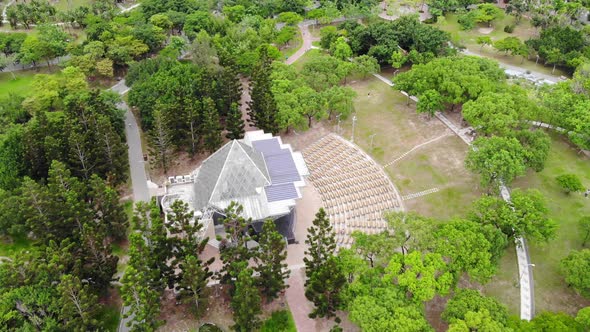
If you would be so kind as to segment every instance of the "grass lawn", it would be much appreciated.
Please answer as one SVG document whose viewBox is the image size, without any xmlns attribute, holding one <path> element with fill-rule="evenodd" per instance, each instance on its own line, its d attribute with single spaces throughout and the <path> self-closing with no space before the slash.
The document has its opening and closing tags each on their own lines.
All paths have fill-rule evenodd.
<svg viewBox="0 0 590 332">
<path fill-rule="evenodd" d="M 92 0 L 58 0 L 58 1 L 54 3 L 54 7 L 60 11 L 65 11 L 83 6 L 89 6 L 92 4 Z"/>
<path fill-rule="evenodd" d="M 7 238 L 8 239 L 0 238 L 0 256 L 13 257 L 17 253 L 23 250 L 30 248 L 32 244 L 31 240 L 30 240 L 25 237 L 18 237 L 13 239 Z"/>
<path fill-rule="evenodd" d="M 270 318 L 264 322 L 259 332 L 297 332 L 296 326 L 290 311 L 286 310 L 279 311 L 273 312 Z"/>
<path fill-rule="evenodd" d="M 559 262 L 572 250 L 581 250 L 582 234 L 578 231 L 577 222 L 583 215 L 590 215 L 590 199 L 585 199 L 582 194 L 575 194 L 567 195 L 562 192 L 555 181 L 556 176 L 566 173 L 573 173 L 579 176 L 586 187 L 590 187 L 590 159 L 579 154 L 565 141 L 559 137 L 555 136 L 552 144 L 551 151 L 544 170 L 538 173 L 530 172 L 524 177 L 519 179 L 513 184 L 513 188 L 535 188 L 541 191 L 546 197 L 551 216 L 559 225 L 555 239 L 544 245 L 536 244 L 529 240 L 529 248 L 531 260 L 535 265 L 533 272 L 535 284 L 535 298 L 536 312 L 549 311 L 563 311 L 573 315 L 581 308 L 590 305 L 590 300 L 584 299 L 566 286 L 564 280 L 559 272 Z M 513 286 L 518 279 L 516 257 L 514 253 L 514 248 L 508 248 L 507 254 L 502 263 L 501 272 L 493 283 L 486 285 L 486 291 L 506 303 L 512 309 L 518 309 L 519 303 L 517 289 Z M 516 305 L 511 304 L 516 300 Z"/>
<path fill-rule="evenodd" d="M 43 67 L 38 70 L 33 69 L 14 72 L 14 78 L 11 73 L 7 72 L 0 72 L 0 98 L 6 97 L 10 94 L 26 95 L 29 93 L 35 74 L 41 74 L 54 73 L 60 70 L 60 68 L 56 66 L 52 66 L 51 68 Z"/>
<path fill-rule="evenodd" d="M 502 19 L 492 24 L 493 30 L 487 34 L 482 33 L 488 26 L 484 24 L 477 25 L 473 30 L 463 31 L 457 21 L 458 17 L 456 14 L 448 14 L 442 22 L 438 22 L 434 25 L 442 30 L 450 33 L 453 41 L 462 45 L 471 51 L 487 57 L 493 58 L 500 62 L 547 74 L 551 74 L 552 66 L 545 66 L 541 63 L 535 65 L 535 60 L 526 60 L 523 62 L 521 56 L 507 56 L 502 53 L 497 53 L 493 47 L 487 46 L 482 49 L 476 42 L 476 38 L 482 36 L 486 35 L 495 41 L 510 36 L 517 37 L 524 41 L 538 36 L 537 30 L 531 25 L 530 20 L 523 18 L 515 28 L 514 32 L 510 34 L 503 31 L 505 26 L 515 22 L 515 18 L 511 15 L 507 15 Z M 554 75 L 557 76 L 565 75 L 566 73 L 556 68 Z"/>
<path fill-rule="evenodd" d="M 120 315 L 120 308 L 115 306 L 105 305 L 98 313 L 97 318 L 103 325 L 105 330 L 114 332 L 117 331 L 118 326 L 121 318 Z"/>
<path fill-rule="evenodd" d="M 300 57 L 297 61 L 292 64 L 295 68 L 299 71 L 303 68 L 304 64 L 314 58 L 322 56 L 323 52 L 322 50 L 315 49 L 311 49 Z"/>
<path fill-rule="evenodd" d="M 374 77 L 363 81 L 357 81 L 349 84 L 358 94 L 355 104 L 357 118 L 355 132 L 355 143 L 370 153 L 377 162 L 383 165 L 397 158 L 417 145 L 449 133 L 449 135 L 415 150 L 399 161 L 385 169 L 402 196 L 437 187 L 439 192 L 403 202 L 408 210 L 435 217 L 446 218 L 463 214 L 479 194 L 476 177 L 464 169 L 464 159 L 469 147 L 457 138 L 438 120 L 434 118 L 430 119 L 416 113 L 414 104 L 407 106 L 405 97 Z M 342 136 L 349 139 L 352 133 L 351 119 L 342 122 Z M 370 136 L 374 134 L 372 150 Z"/>
</svg>

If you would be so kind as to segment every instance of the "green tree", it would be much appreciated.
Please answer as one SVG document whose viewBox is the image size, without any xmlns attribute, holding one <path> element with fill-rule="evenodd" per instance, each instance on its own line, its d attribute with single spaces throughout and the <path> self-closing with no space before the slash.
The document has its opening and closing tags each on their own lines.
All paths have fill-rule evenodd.
<svg viewBox="0 0 590 332">
<path fill-rule="evenodd" d="M 179 283 L 180 293 L 182 297 L 187 299 L 198 313 L 200 305 L 206 301 L 207 297 L 205 293 L 209 279 L 213 274 L 209 270 L 208 266 L 204 266 L 201 260 L 200 260 L 194 256 L 185 256 L 183 266 L 182 264 L 183 272 Z"/>
<path fill-rule="evenodd" d="M 577 314 L 575 319 L 578 324 L 584 329 L 586 329 L 586 330 L 590 328 L 590 307 L 587 307 L 580 309 Z"/>
<path fill-rule="evenodd" d="M 474 222 L 465 220 L 453 220 L 443 225 L 436 230 L 435 237 L 434 251 L 442 256 L 448 266 L 448 270 L 452 273 L 457 281 L 464 272 L 467 272 L 470 277 L 483 283 L 489 280 L 496 273 L 496 262 L 493 256 L 496 251 L 504 249 L 507 243 L 505 242 L 500 242 L 500 248 L 495 248 L 495 243 L 491 243 L 486 237 L 486 232 L 483 227 Z"/>
<path fill-rule="evenodd" d="M 348 61 L 348 59 L 352 57 L 353 54 L 351 49 L 346 40 L 344 37 L 338 37 L 330 46 L 330 51 L 333 56 L 343 61 Z"/>
<path fill-rule="evenodd" d="M 575 174 L 563 174 L 556 177 L 556 180 L 559 185 L 566 194 L 570 194 L 572 192 L 578 192 L 584 189 L 584 188 L 579 177 Z"/>
<path fill-rule="evenodd" d="M 523 175 L 526 169 L 524 161 L 524 152 L 523 148 L 515 138 L 507 138 L 494 136 L 489 138 L 478 138 L 473 142 L 474 149 L 469 151 L 465 162 L 468 169 L 480 174 L 482 186 L 486 187 L 495 186 L 502 182 L 508 185 L 517 177 Z"/>
<path fill-rule="evenodd" d="M 247 242 L 251 239 L 247 231 L 247 225 L 251 222 L 240 216 L 244 208 L 233 201 L 224 211 L 225 218 L 223 222 L 226 233 L 225 238 L 220 238 L 220 258 L 223 263 L 222 269 L 219 274 L 220 282 L 224 284 L 233 285 L 239 273 L 247 268 L 249 259 L 252 258 L 252 254 L 247 247 Z"/>
<path fill-rule="evenodd" d="M 490 3 L 485 3 L 479 5 L 476 11 L 475 18 L 475 22 L 487 23 L 491 27 L 492 22 L 501 18 L 504 16 L 504 12 L 499 8 L 495 5 Z"/>
<path fill-rule="evenodd" d="M 254 285 L 255 281 L 252 275 L 253 271 L 249 268 L 245 268 L 240 271 L 237 277 L 234 295 L 232 296 L 231 305 L 234 315 L 235 325 L 231 327 L 237 331 L 246 332 L 255 330 L 260 324 L 259 316 L 261 312 L 261 300 L 258 289 Z"/>
<path fill-rule="evenodd" d="M 122 284 L 121 291 L 123 303 L 128 309 L 124 317 L 129 318 L 128 327 L 133 331 L 155 331 L 163 322 L 158 320 L 160 309 L 160 292 L 153 287 L 152 280 L 158 272 L 152 270 L 144 263 L 144 255 L 148 255 L 147 249 L 147 245 L 141 234 L 134 233 L 130 235 L 130 246 L 129 251 L 130 259 L 129 264 L 121 281 Z"/>
<path fill-rule="evenodd" d="M 220 123 L 219 114 L 216 108 L 214 102 L 208 98 L 203 101 L 203 106 L 204 110 L 203 119 L 202 129 L 204 145 L 205 149 L 209 152 L 214 152 L 220 147 L 222 143 L 222 139 L 221 134 L 222 128 Z"/>
<path fill-rule="evenodd" d="M 245 124 L 242 118 L 242 113 L 240 109 L 239 104 L 235 103 L 232 103 L 229 110 L 225 125 L 227 133 L 225 134 L 226 138 L 231 140 L 238 139 L 243 139 L 245 132 Z"/>
<path fill-rule="evenodd" d="M 561 273 L 565 278 L 567 284 L 585 297 L 590 297 L 590 277 L 587 272 L 590 267 L 590 249 L 584 249 L 580 251 L 572 250 L 570 254 L 561 261 L 560 266 Z"/>
<path fill-rule="evenodd" d="M 402 50 L 395 50 L 397 51 L 393 52 L 390 60 L 390 64 L 395 68 L 401 68 L 408 60 L 407 56 L 406 56 Z"/>
<path fill-rule="evenodd" d="M 330 221 L 327 217 L 324 209 L 320 208 L 312 222 L 312 226 L 308 228 L 308 234 L 305 243 L 309 247 L 305 252 L 304 262 L 306 267 L 306 274 L 309 280 L 310 276 L 323 265 L 327 262 L 328 259 L 334 255 L 336 247 L 335 235 L 330 224 Z"/>
<path fill-rule="evenodd" d="M 508 312 L 506 307 L 493 298 L 481 295 L 477 290 L 463 288 L 457 290 L 452 298 L 448 302 L 442 314 L 442 319 L 448 323 L 452 323 L 458 320 L 466 320 L 466 315 L 471 312 L 480 312 L 487 311 L 493 320 L 503 325 L 507 325 L 508 321 Z"/>
<path fill-rule="evenodd" d="M 262 48 L 259 60 L 255 68 L 250 82 L 251 100 L 248 104 L 248 113 L 251 123 L 258 128 L 273 134 L 278 134 L 277 113 L 277 106 L 271 91 L 271 79 L 270 81 L 272 59 L 269 56 L 266 48 Z"/>
<path fill-rule="evenodd" d="M 435 90 L 426 90 L 421 96 L 417 104 L 417 113 L 425 113 L 432 117 L 436 112 L 444 110 L 444 106 L 442 96 Z"/>
<path fill-rule="evenodd" d="M 492 41 L 491 37 L 487 36 L 478 36 L 476 39 L 476 43 L 480 45 L 481 45 L 480 50 L 484 48 L 483 47 L 487 45 L 489 46 L 493 45 L 493 41 Z"/>
<path fill-rule="evenodd" d="M 530 108 L 530 100 L 527 98 L 521 98 L 511 93 L 502 93 L 488 92 L 481 95 L 475 100 L 466 102 L 463 106 L 462 113 L 465 119 L 479 132 L 488 136 L 493 135 L 506 136 L 519 126 L 523 120 L 527 118 Z"/>
<path fill-rule="evenodd" d="M 489 224 L 499 229 L 510 238 L 525 237 L 543 242 L 547 242 L 554 237 L 557 225 L 554 221 L 548 218 L 548 212 L 547 203 L 542 194 L 538 191 L 533 189 L 524 191 L 519 189 L 514 189 L 511 194 L 511 202 L 509 203 L 497 197 L 483 197 L 474 203 L 474 210 L 470 216 L 473 220 L 483 224 Z"/>
<path fill-rule="evenodd" d="M 152 163 L 162 168 L 165 174 L 167 173 L 172 146 L 170 130 L 165 122 L 164 111 L 161 106 L 157 106 L 156 110 L 154 110 L 154 127 L 149 133 L 150 148 L 149 150 L 152 157 Z"/>
<path fill-rule="evenodd" d="M 60 294 L 61 306 L 60 316 L 65 323 L 65 328 L 74 331 L 86 331 L 99 327 L 99 322 L 95 319 L 96 311 L 99 307 L 98 297 L 91 292 L 88 285 L 83 285 L 81 281 L 76 276 L 68 275 L 63 275 L 57 289 Z"/>
<path fill-rule="evenodd" d="M 254 270 L 259 274 L 257 282 L 262 288 L 263 293 L 269 300 L 277 297 L 280 291 L 288 287 L 285 282 L 289 275 L 289 271 L 285 262 L 287 256 L 286 247 L 286 242 L 282 235 L 277 231 L 275 223 L 271 220 L 266 220 L 263 225 L 262 230 L 258 237 L 258 242 L 259 246 L 255 258 L 257 265 Z"/>
<path fill-rule="evenodd" d="M 342 303 L 341 291 L 347 281 L 338 263 L 338 259 L 334 256 L 330 256 L 326 261 L 310 274 L 306 268 L 306 274 L 310 275 L 306 282 L 305 297 L 314 304 L 314 309 L 309 315 L 310 318 L 323 317 L 330 317 L 334 316 L 336 311 Z"/>
<path fill-rule="evenodd" d="M 368 76 L 379 72 L 380 68 L 378 61 L 375 58 L 368 55 L 360 55 L 362 56 L 354 57 L 352 61 L 356 65 L 354 71 L 360 75 L 364 80 Z"/>
<path fill-rule="evenodd" d="M 390 280 L 404 289 L 409 293 L 411 298 L 419 302 L 429 301 L 437 294 L 443 296 L 447 295 L 453 284 L 453 276 L 447 271 L 447 267 L 440 254 L 432 253 L 423 254 L 417 251 L 414 251 L 406 255 L 400 254 L 394 254 L 389 263 L 386 269 L 385 279 Z"/>
<path fill-rule="evenodd" d="M 448 331 L 454 332 L 477 331 L 509 331 L 502 323 L 498 322 L 493 319 L 491 314 L 488 310 L 484 309 L 484 310 L 475 312 L 471 311 L 466 313 L 464 319 L 457 319 L 452 322 L 449 326 Z"/>
</svg>

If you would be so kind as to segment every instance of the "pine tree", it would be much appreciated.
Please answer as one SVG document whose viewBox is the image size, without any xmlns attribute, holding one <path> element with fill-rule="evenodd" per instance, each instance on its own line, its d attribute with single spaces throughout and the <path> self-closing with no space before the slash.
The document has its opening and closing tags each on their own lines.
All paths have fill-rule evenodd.
<svg viewBox="0 0 590 332">
<path fill-rule="evenodd" d="M 337 260 L 337 257 L 332 256 L 315 271 L 311 275 L 307 283 L 305 294 L 307 299 L 314 303 L 315 309 L 309 314 L 310 318 L 321 317 L 333 317 L 341 302 L 340 292 L 346 283 L 346 279 Z"/>
<path fill-rule="evenodd" d="M 82 226 L 81 237 L 81 253 L 84 264 L 81 269 L 82 276 L 89 281 L 90 285 L 99 290 L 105 290 L 109 286 L 117 269 L 118 256 L 113 255 L 110 243 L 107 239 L 105 229 L 102 225 L 94 223 L 87 223 Z"/>
<path fill-rule="evenodd" d="M 153 164 L 155 164 L 162 168 L 165 174 L 167 173 L 169 165 L 169 160 L 171 152 L 172 144 L 171 136 L 168 128 L 165 122 L 163 112 L 161 107 L 156 106 L 153 114 L 154 120 L 153 129 L 149 133 L 149 137 L 150 147 L 149 151 L 153 159 Z"/>
<path fill-rule="evenodd" d="M 136 206 L 132 225 L 134 229 L 138 231 L 137 233 L 142 235 L 142 239 L 145 239 L 146 244 L 142 259 L 145 265 L 149 267 L 150 271 L 154 274 L 150 280 L 150 284 L 152 288 L 161 291 L 166 287 L 172 287 L 174 280 L 174 272 L 168 263 L 173 254 L 171 247 L 170 239 L 167 234 L 163 219 L 160 214 L 160 210 L 156 202 L 153 199 L 150 203 L 138 202 Z"/>
<path fill-rule="evenodd" d="M 268 56 L 267 47 L 261 47 L 260 56 L 258 63 L 254 69 L 250 84 L 251 100 L 248 104 L 248 109 L 249 121 L 256 127 L 268 133 L 277 134 L 279 130 L 277 120 L 278 109 L 271 90 L 272 83 L 271 79 L 272 67 L 272 59 Z"/>
<path fill-rule="evenodd" d="M 190 147 L 189 151 L 192 157 L 199 152 L 201 135 L 201 119 L 202 115 L 201 113 L 202 107 L 200 101 L 192 98 L 188 98 L 185 102 L 185 112 L 186 120 L 188 127 L 188 134 L 187 136 L 188 144 Z"/>
<path fill-rule="evenodd" d="M 215 260 L 212 258 L 206 262 L 202 262 L 198 257 L 203 251 L 209 239 L 208 237 L 200 238 L 203 229 L 203 225 L 198 218 L 195 218 L 194 212 L 189 210 L 188 204 L 177 199 L 170 207 L 172 211 L 168 216 L 167 231 L 171 235 L 169 242 L 171 245 L 171 250 L 175 253 L 171 263 L 172 270 L 176 271 L 174 278 L 175 283 L 180 282 L 184 279 L 183 275 L 188 268 L 192 269 L 191 273 L 195 274 L 195 267 L 189 266 L 187 259 L 192 256 L 196 260 L 195 264 L 202 270 L 205 286 L 212 274 L 209 270 L 209 266 Z"/>
<path fill-rule="evenodd" d="M 238 139 L 243 139 L 245 131 L 244 130 L 245 124 L 242 118 L 242 114 L 238 104 L 233 102 L 230 107 L 228 115 L 226 121 L 226 131 L 227 129 L 226 138 L 231 140 Z"/>
<path fill-rule="evenodd" d="M 97 163 L 97 168 L 99 168 L 101 174 L 110 175 L 115 179 L 115 183 L 119 183 L 125 181 L 128 170 L 128 162 L 127 149 L 123 140 L 116 132 L 107 116 L 99 115 L 96 120 L 96 138 L 100 148 L 98 155 L 100 155 L 100 162 Z"/>
<path fill-rule="evenodd" d="M 97 296 L 91 292 L 88 285 L 83 285 L 78 277 L 70 275 L 63 275 L 57 288 L 60 295 L 60 303 L 61 305 L 60 318 L 64 323 L 64 329 L 70 331 L 84 331 L 97 330 L 99 323 L 95 318 L 96 312 L 100 307 Z"/>
<path fill-rule="evenodd" d="M 223 222 L 226 234 L 225 239 L 221 239 L 220 253 L 220 257 L 223 263 L 219 276 L 221 283 L 230 285 L 234 285 L 236 279 L 240 271 L 244 270 L 248 265 L 248 260 L 253 256 L 247 247 L 247 243 L 250 238 L 246 232 L 248 223 L 244 218 L 239 216 L 244 208 L 233 201 L 224 211 L 226 217 Z"/>
<path fill-rule="evenodd" d="M 258 283 L 263 289 L 263 293 L 270 299 L 277 297 L 279 292 L 288 287 L 285 283 L 285 279 L 289 277 L 289 271 L 286 264 L 284 263 L 287 256 L 285 239 L 277 232 L 275 223 L 271 219 L 264 222 L 262 230 L 258 238 L 258 251 L 256 257 L 257 265 L 255 269 L 259 274 Z"/>
<path fill-rule="evenodd" d="M 182 268 L 182 276 L 179 282 L 179 289 L 181 298 L 188 299 L 194 306 L 195 311 L 198 312 L 200 304 L 206 300 L 206 294 L 205 292 L 209 279 L 213 274 L 209 270 L 208 266 L 204 266 L 200 260 L 194 256 L 186 256 Z"/>
<path fill-rule="evenodd" d="M 94 174 L 89 180 L 90 193 L 88 199 L 87 199 L 93 210 L 95 215 L 94 218 L 100 224 L 105 227 L 106 235 L 115 239 L 120 240 L 125 238 L 128 222 L 128 218 L 122 205 L 119 201 L 119 195 L 116 189 L 111 187 L 102 179 L 98 175 Z"/>
<path fill-rule="evenodd" d="M 234 315 L 235 325 L 231 327 L 238 332 L 247 332 L 255 330 L 261 324 L 258 316 L 261 312 L 261 298 L 258 290 L 254 285 L 254 280 L 251 269 L 247 268 L 241 270 L 237 278 L 235 292 L 231 300 L 231 305 Z"/>
<path fill-rule="evenodd" d="M 131 319 L 127 324 L 131 331 L 155 331 L 162 323 L 158 318 L 160 310 L 160 291 L 153 287 L 153 280 L 159 275 L 159 271 L 154 270 L 145 262 L 145 258 L 149 257 L 149 248 L 142 235 L 138 233 L 134 233 L 129 236 L 130 242 L 129 253 L 130 257 L 129 264 L 121 281 L 122 282 L 121 293 L 123 301 L 123 305 L 128 308 L 124 316 Z"/>
<path fill-rule="evenodd" d="M 329 221 L 323 208 L 320 208 L 313 221 L 313 225 L 308 229 L 308 234 L 305 242 L 308 246 L 308 250 L 305 251 L 306 256 L 310 256 L 303 259 L 306 266 L 306 272 L 308 280 L 312 274 L 318 270 L 321 266 L 325 264 L 328 259 L 333 256 L 336 248 L 335 236 Z"/>
<path fill-rule="evenodd" d="M 204 115 L 202 131 L 205 149 L 210 152 L 214 152 L 221 146 L 222 142 L 221 132 L 222 130 L 220 123 L 219 115 L 214 103 L 210 98 L 205 98 L 203 101 L 203 117 Z"/>
<path fill-rule="evenodd" d="M 239 77 L 239 69 L 233 60 L 231 63 L 224 65 L 224 68 L 218 80 L 217 81 L 219 85 L 219 89 L 217 89 L 221 107 L 220 112 L 222 116 L 228 115 L 231 109 L 231 105 L 235 103 L 239 105 L 242 95 L 242 84 Z"/>
</svg>

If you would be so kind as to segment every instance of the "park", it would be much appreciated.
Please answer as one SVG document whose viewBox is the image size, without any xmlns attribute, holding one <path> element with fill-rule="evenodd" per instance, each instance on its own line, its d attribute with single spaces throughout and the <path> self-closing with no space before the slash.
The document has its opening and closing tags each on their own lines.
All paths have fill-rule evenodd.
<svg viewBox="0 0 590 332">
<path fill-rule="evenodd" d="M 494 329 L 519 331 L 546 330 L 582 331 L 590 327 L 590 282 L 586 272 L 590 264 L 590 170 L 588 9 L 577 3 L 536 6 L 515 1 L 499 4 L 474 1 L 336 1 L 219 5 L 207 0 L 175 4 L 154 0 L 135 2 L 4 0 L 0 45 L 0 289 L 6 321 L 0 321 L 0 329 L 43 328 L 125 331 L 362 331 L 391 330 L 430 331 Z M 9 271 L 24 263 L 28 279 Z M 44 312 L 42 300 L 53 305 Z"/>
</svg>

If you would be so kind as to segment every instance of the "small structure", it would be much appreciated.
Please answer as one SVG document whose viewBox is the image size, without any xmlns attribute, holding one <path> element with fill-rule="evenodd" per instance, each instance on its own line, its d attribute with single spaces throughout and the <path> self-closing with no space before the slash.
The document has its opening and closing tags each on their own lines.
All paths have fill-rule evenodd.
<svg viewBox="0 0 590 332">
<path fill-rule="evenodd" d="M 261 131 L 247 132 L 244 139 L 230 141 L 210 156 L 194 171 L 190 175 L 170 177 L 166 185 L 166 192 L 160 201 L 165 214 L 170 213 L 170 204 L 179 199 L 188 203 L 204 226 L 205 233 L 213 223 L 216 235 L 223 233 L 222 221 L 224 217 L 224 211 L 232 202 L 236 202 L 243 207 L 242 217 L 252 220 L 249 226 L 253 232 L 260 232 L 263 222 L 268 219 L 274 220 L 279 231 L 290 243 L 294 241 L 295 204 L 297 199 L 301 198 L 300 188 L 305 185 L 304 179 L 309 173 L 301 153 L 293 151 L 290 145 L 283 144 L 280 137 L 274 137 Z M 209 233 L 210 239 L 214 235 Z"/>
</svg>

